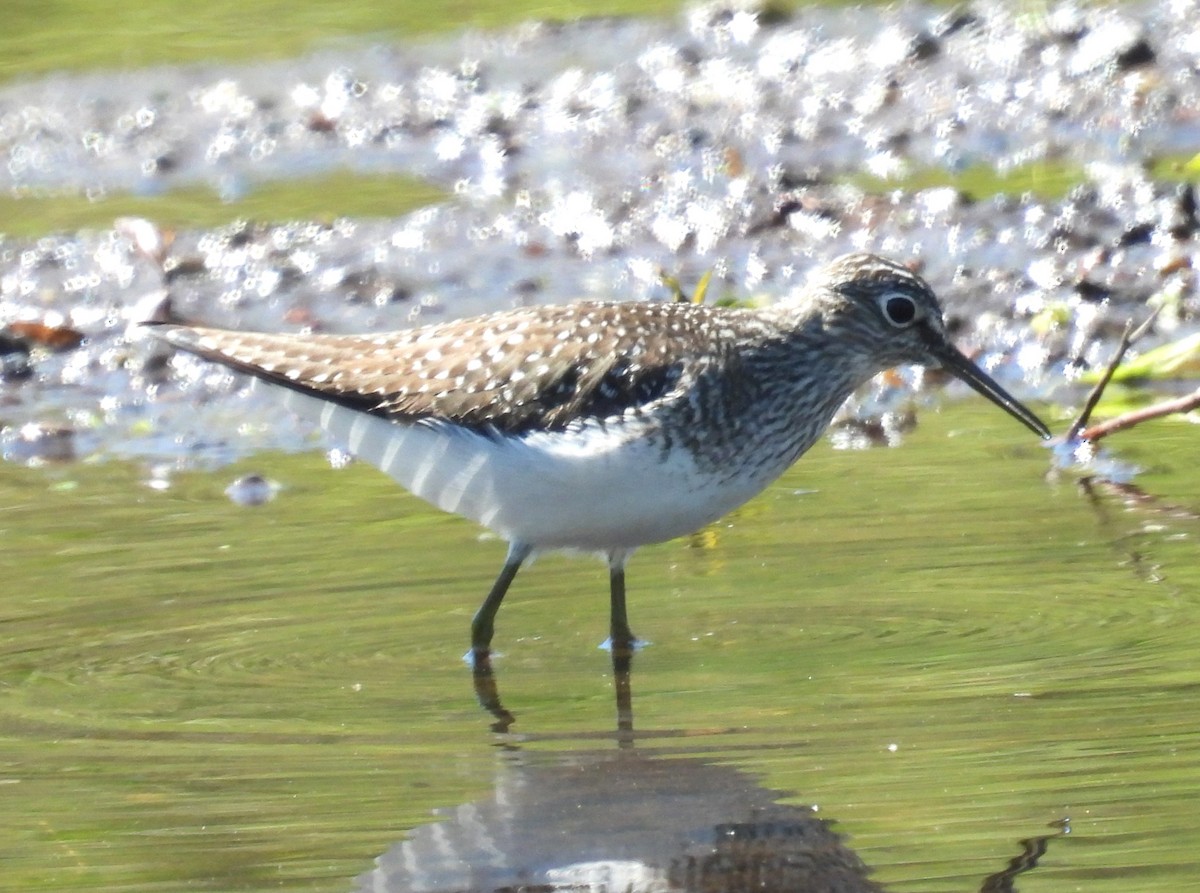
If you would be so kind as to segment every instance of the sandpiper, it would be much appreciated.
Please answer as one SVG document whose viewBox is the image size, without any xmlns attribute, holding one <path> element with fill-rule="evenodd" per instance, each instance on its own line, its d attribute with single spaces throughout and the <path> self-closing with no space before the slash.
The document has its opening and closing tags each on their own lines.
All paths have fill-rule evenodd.
<svg viewBox="0 0 1200 893">
<path fill-rule="evenodd" d="M 471 655 L 486 664 L 499 605 L 522 564 L 535 550 L 570 549 L 602 553 L 610 570 L 610 641 L 615 653 L 634 646 L 625 606 L 625 564 L 635 548 L 693 532 L 758 494 L 819 439 L 842 402 L 877 373 L 902 363 L 946 368 L 1041 437 L 1049 438 L 1047 426 L 949 342 L 938 300 L 924 280 L 903 265 L 869 254 L 851 254 L 828 264 L 801 293 L 766 309 L 739 309 L 681 303 L 589 303 L 516 309 L 393 333 L 356 335 L 248 333 L 154 321 L 152 332 L 170 344 L 284 389 L 285 403 L 421 498 L 490 528 L 510 544 L 504 566 L 471 623 Z"/>
</svg>

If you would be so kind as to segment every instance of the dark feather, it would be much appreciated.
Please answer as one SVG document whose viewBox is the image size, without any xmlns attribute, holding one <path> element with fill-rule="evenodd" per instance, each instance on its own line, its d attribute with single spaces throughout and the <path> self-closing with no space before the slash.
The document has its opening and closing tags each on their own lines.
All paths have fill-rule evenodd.
<svg viewBox="0 0 1200 893">
<path fill-rule="evenodd" d="M 249 375 L 359 410 L 397 420 L 442 419 L 471 427 L 517 433 L 536 429 L 559 430 L 579 419 L 609 419 L 638 410 L 679 390 L 685 366 L 710 366 L 721 355 L 715 333 L 734 322 L 739 312 L 684 304 L 611 303 L 517 310 L 374 336 L 261 334 L 154 323 L 154 332 L 170 344 Z"/>
</svg>

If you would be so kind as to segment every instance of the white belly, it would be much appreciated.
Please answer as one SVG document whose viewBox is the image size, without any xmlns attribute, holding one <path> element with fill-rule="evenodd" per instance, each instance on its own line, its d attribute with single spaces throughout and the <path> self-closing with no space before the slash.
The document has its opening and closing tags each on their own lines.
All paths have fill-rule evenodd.
<svg viewBox="0 0 1200 893">
<path fill-rule="evenodd" d="M 489 437 L 442 422 L 394 423 L 293 391 L 286 391 L 285 404 L 303 417 L 312 419 L 353 454 L 385 472 L 416 495 L 442 509 L 475 520 L 508 540 L 538 547 L 609 551 L 628 549 L 690 533 L 752 497 L 784 469 L 766 470 L 757 478 L 718 485 L 700 471 L 685 450 L 675 450 L 665 462 L 659 448 L 643 439 L 619 435 L 595 425 L 580 432 L 535 433 L 518 438 Z"/>
</svg>

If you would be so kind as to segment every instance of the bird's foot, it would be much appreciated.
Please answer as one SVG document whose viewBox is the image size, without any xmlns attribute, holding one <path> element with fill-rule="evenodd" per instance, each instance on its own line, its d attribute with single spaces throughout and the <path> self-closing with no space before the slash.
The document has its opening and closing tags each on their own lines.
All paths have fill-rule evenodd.
<svg viewBox="0 0 1200 893">
<path fill-rule="evenodd" d="M 493 651 L 488 648 L 479 648 L 473 647 L 463 655 L 463 661 L 474 671 L 478 673 L 486 673 L 491 671 L 491 659 L 499 657 L 504 657 L 502 653 Z"/>
<path fill-rule="evenodd" d="M 635 653 L 653 644 L 651 641 L 632 637 L 615 639 L 611 636 L 599 645 L 598 648 L 611 653 L 620 652 Z"/>
</svg>

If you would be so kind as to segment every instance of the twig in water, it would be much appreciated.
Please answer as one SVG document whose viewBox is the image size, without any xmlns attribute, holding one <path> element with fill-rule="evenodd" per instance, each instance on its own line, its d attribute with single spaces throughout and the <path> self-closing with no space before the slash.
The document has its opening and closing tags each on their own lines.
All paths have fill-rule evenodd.
<svg viewBox="0 0 1200 893">
<path fill-rule="evenodd" d="M 1086 433 L 1080 435 L 1113 376 L 1129 348 L 1146 333 L 1158 314 L 1160 308 L 1155 308 L 1148 318 L 1133 331 L 1132 320 L 1127 321 L 1117 348 L 1101 376 L 1089 395 L 1081 412 L 1064 437 L 1064 442 L 1071 443 L 1081 436 L 1085 440 L 1090 440 Z"/>
<path fill-rule="evenodd" d="M 1093 443 L 1112 433 L 1132 427 L 1142 422 L 1178 413 L 1188 412 L 1200 407 L 1200 388 L 1195 391 L 1182 397 L 1164 401 L 1123 414 L 1117 417 L 1084 429 L 1079 435 L 1080 439 Z"/>
</svg>

